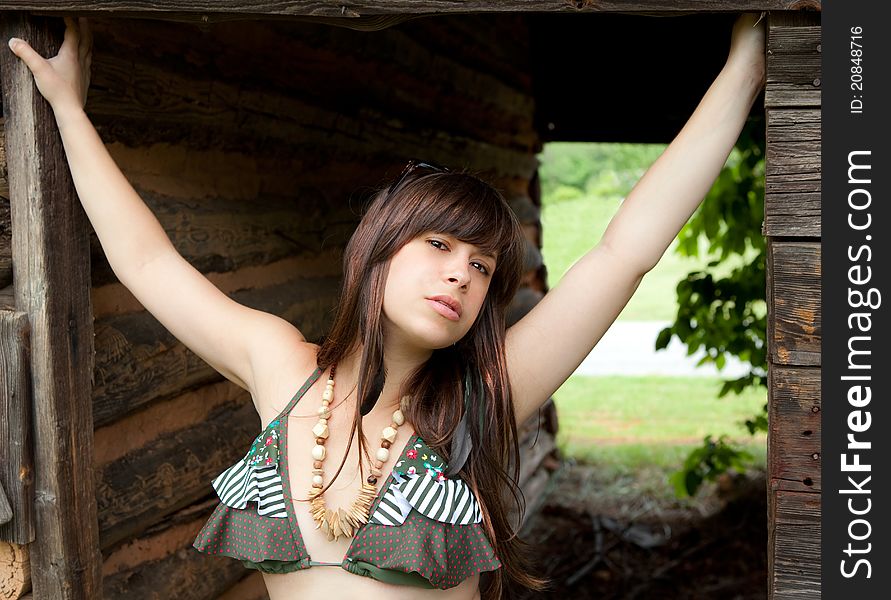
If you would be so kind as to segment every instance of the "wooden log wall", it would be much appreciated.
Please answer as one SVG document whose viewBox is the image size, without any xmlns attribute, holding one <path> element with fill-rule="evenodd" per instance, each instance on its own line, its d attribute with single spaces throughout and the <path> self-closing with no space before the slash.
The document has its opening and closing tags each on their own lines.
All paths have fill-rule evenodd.
<svg viewBox="0 0 891 600">
<path fill-rule="evenodd" d="M 768 238 L 769 431 L 768 440 L 769 490 L 769 594 L 771 598 L 820 598 L 821 389 L 821 308 L 820 199 L 821 189 L 820 112 L 821 60 L 820 18 L 818 13 L 771 13 L 768 32 L 768 67 L 765 100 L 767 119 L 767 140 L 765 217 L 763 232 Z"/>
<path fill-rule="evenodd" d="M 161 221 L 179 251 L 218 286 L 242 303 L 285 316 L 315 341 L 324 333 L 340 282 L 340 253 L 357 221 L 367 190 L 398 174 L 407 158 L 418 157 L 476 170 L 502 189 L 523 219 L 533 249 L 540 244 L 535 178 L 538 138 L 532 126 L 533 106 L 524 20 L 505 15 L 417 19 L 383 31 L 364 32 L 305 23 L 238 22 L 207 26 L 94 18 L 93 78 L 87 110 L 116 161 Z M 192 550 L 190 544 L 217 501 L 208 482 L 242 455 L 260 426 L 249 395 L 225 380 L 168 334 L 115 279 L 94 239 L 92 251 L 92 290 L 96 347 L 93 400 L 96 495 L 105 597 L 265 598 L 263 586 L 236 561 L 206 557 Z M 551 406 L 537 437 L 529 425 L 523 434 L 528 456 L 521 482 L 529 497 L 542 489 L 548 475 L 537 467 L 552 464 L 556 419 Z M 542 293 L 540 256 L 529 252 L 527 283 Z"/>
</svg>

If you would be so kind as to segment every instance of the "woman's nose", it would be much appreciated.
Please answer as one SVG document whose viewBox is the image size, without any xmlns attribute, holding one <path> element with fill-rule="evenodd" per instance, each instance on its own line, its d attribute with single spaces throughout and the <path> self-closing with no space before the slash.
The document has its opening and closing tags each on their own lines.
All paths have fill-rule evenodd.
<svg viewBox="0 0 891 600">
<path fill-rule="evenodd" d="M 448 268 L 447 275 L 447 280 L 451 283 L 456 284 L 461 287 L 466 286 L 470 280 L 469 268 L 466 266 L 462 267 L 456 266 Z"/>
</svg>

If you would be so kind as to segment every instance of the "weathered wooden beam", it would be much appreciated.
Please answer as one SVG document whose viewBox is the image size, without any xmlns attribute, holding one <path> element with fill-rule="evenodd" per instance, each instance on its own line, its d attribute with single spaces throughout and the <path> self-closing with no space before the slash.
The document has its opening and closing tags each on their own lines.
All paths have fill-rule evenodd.
<svg viewBox="0 0 891 600">
<path fill-rule="evenodd" d="M 784 242 L 768 239 L 768 300 L 771 317 L 769 325 L 768 350 L 769 359 L 773 364 L 786 365 L 819 366 L 821 359 L 821 250 L 819 241 L 809 242 Z"/>
<path fill-rule="evenodd" d="M 207 502 L 191 506 L 172 515 L 157 527 L 145 531 L 113 550 L 105 560 L 103 590 L 107 598 L 175 598 L 183 600 L 217 598 L 245 576 L 245 568 L 239 561 L 206 555 L 198 552 L 190 546 L 210 514 L 215 502 L 209 507 Z"/>
<path fill-rule="evenodd" d="M 482 17 L 464 17 L 422 29 L 415 25 L 371 36 L 321 27 L 291 27 L 259 22 L 216 25 L 198 36 L 193 26 L 156 22 L 98 19 L 94 24 L 93 84 L 87 110 L 100 129 L 107 143 L 131 122 L 129 136 L 142 138 L 136 145 L 145 145 L 149 140 L 185 142 L 222 150 L 240 150 L 250 155 L 274 144 L 297 148 L 340 147 L 358 142 L 388 142 L 379 137 L 384 128 L 398 135 L 400 127 L 409 129 L 416 146 L 420 138 L 417 126 L 448 132 L 470 143 L 485 140 L 491 147 L 528 148 L 537 141 L 530 117 L 535 108 L 524 53 L 500 64 L 492 75 L 468 58 L 464 61 L 453 58 L 454 50 L 436 51 L 421 36 L 431 30 L 448 30 L 451 23 L 463 20 L 490 34 L 464 51 L 488 56 L 500 37 L 528 40 L 523 20 L 481 21 Z M 138 125 L 133 119 L 153 121 L 150 128 Z M 148 43 L 154 48 L 150 56 L 141 49 Z M 391 113 L 395 119 L 379 118 L 380 113 Z M 452 42 L 464 47 L 469 42 L 464 39 Z"/>
<path fill-rule="evenodd" d="M 11 521 L 13 514 L 11 506 L 1 483 L 0 486 L 0 525 L 3 525 Z"/>
<path fill-rule="evenodd" d="M 327 22 L 335 24 L 374 15 L 425 15 L 493 12 L 647 12 L 654 13 L 703 12 L 732 12 L 769 10 L 780 11 L 807 8 L 820 10 L 820 0 L 746 0 L 732 2 L 728 0 L 580 0 L 570 2 L 563 0 L 470 0 L 466 1 L 404 0 L 353 1 L 347 6 L 341 3 L 315 0 L 274 0 L 263 3 L 262 8 L 247 0 L 203 0 L 195 2 L 188 0 L 157 0 L 150 2 L 135 0 L 61 0 L 48 5 L 37 0 L 13 0 L 4 3 L 4 7 L 13 10 L 37 11 L 42 14 L 83 13 L 106 14 L 113 13 L 127 13 L 146 17 L 191 20 L 205 23 L 220 19 L 301 16 L 328 17 Z"/>
<path fill-rule="evenodd" d="M 784 13 L 778 12 L 770 14 L 768 24 L 767 47 L 767 84 L 765 90 L 765 107 L 819 107 L 821 103 L 821 33 L 819 13 L 811 12 Z"/>
<path fill-rule="evenodd" d="M 178 428 L 164 433 L 108 463 L 97 467 L 97 497 L 101 543 L 103 549 L 137 534 L 164 520 L 165 516 L 213 493 L 210 483 L 213 478 L 243 456 L 253 439 L 260 432 L 260 422 L 248 394 L 242 391 L 238 399 L 217 405 L 197 422 L 183 422 Z M 102 436 L 115 435 L 114 424 Z M 120 443 L 127 447 L 127 442 L 120 438 Z"/>
<path fill-rule="evenodd" d="M 220 375 L 172 336 L 154 317 L 144 311 L 106 319 L 96 323 L 96 355 L 93 412 L 96 425 L 103 425 L 150 401 L 178 394 L 185 389 L 210 383 L 220 379 Z M 267 287 L 246 289 L 230 294 L 233 299 L 248 306 L 276 314 L 296 324 L 307 339 L 318 340 L 329 325 L 331 307 L 335 301 L 339 287 L 339 277 L 319 277 L 288 281 Z"/>
<path fill-rule="evenodd" d="M 815 237 L 821 236 L 821 115 L 818 109 L 767 109 L 767 156 L 765 174 L 765 216 L 762 234 L 770 236 Z"/>
<path fill-rule="evenodd" d="M 770 476 L 774 489 L 791 491 L 812 492 L 821 491 L 821 468 L 822 464 L 821 441 L 821 372 L 819 368 L 809 367 L 786 367 L 775 365 L 769 371 L 769 405 L 768 462 Z"/>
<path fill-rule="evenodd" d="M 554 436 L 543 432 L 542 434 L 531 440 L 520 448 L 521 456 L 521 461 L 518 484 L 522 486 L 537 472 L 542 469 L 542 462 L 544 458 L 552 453 L 556 448 L 556 442 Z"/>
<path fill-rule="evenodd" d="M 23 313 L 0 310 L 0 485 L 4 490 L 10 512 L 9 518 L 0 517 L 0 540 L 24 544 L 32 542 L 35 538 L 33 514 L 34 494 L 34 470 L 32 436 L 30 362 L 30 345 L 27 316 Z"/>
<path fill-rule="evenodd" d="M 0 116 L 0 289 L 12 284 L 11 227 L 9 199 L 9 190 L 5 144 L 5 120 Z"/>
<path fill-rule="evenodd" d="M 0 52 L 0 84 L 2 88 L 13 236 L 14 288 L 16 305 L 30 323 L 35 479 L 35 542 L 30 545 L 34 591 L 38 598 L 100 600 L 101 596 L 101 562 L 92 471 L 92 422 L 91 385 L 93 338 L 89 291 L 89 254 L 86 218 L 78 202 L 51 109 L 39 94 L 27 67 L 10 52 Z M 54 55 L 62 42 L 60 21 L 3 12 L 0 16 L 0 39 L 25 38 L 42 55 Z"/>
<path fill-rule="evenodd" d="M 775 496 L 771 504 L 768 557 L 769 566 L 768 594 L 770 598 L 780 600 L 800 598 L 810 600 L 820 598 L 821 572 L 821 496 L 817 493 L 800 493 L 772 489 L 771 494 Z"/>
</svg>

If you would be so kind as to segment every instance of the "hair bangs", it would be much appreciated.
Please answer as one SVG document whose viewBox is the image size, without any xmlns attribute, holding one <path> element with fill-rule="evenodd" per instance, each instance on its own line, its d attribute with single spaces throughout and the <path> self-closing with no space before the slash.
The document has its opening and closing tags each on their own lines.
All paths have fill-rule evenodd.
<svg viewBox="0 0 891 600">
<path fill-rule="evenodd" d="M 475 245 L 484 253 L 492 256 L 496 259 L 495 277 L 502 285 L 495 285 L 495 293 L 509 301 L 514 291 L 513 281 L 519 279 L 523 253 L 523 235 L 518 221 L 502 195 L 489 184 L 470 174 L 449 172 L 422 175 L 407 182 L 387 202 L 392 203 L 391 210 L 399 214 L 397 220 L 402 226 L 394 241 L 399 247 L 426 231 L 447 234 L 463 242 Z M 506 284 L 506 289 L 497 289 Z"/>
</svg>

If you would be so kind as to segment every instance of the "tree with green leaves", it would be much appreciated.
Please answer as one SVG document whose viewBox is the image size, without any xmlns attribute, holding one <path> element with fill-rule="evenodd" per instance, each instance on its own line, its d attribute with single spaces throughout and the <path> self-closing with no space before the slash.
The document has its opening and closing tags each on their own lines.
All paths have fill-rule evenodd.
<svg viewBox="0 0 891 600">
<path fill-rule="evenodd" d="M 690 355 L 704 348 L 705 354 L 698 364 L 714 363 L 720 371 L 730 354 L 750 364 L 749 372 L 741 377 L 724 381 L 718 397 L 740 392 L 750 386 L 766 386 L 767 364 L 766 319 L 766 241 L 761 232 L 764 210 L 764 119 L 751 118 L 748 122 L 726 164 L 705 200 L 680 233 L 676 253 L 694 258 L 704 252 L 710 261 L 705 269 L 688 273 L 677 285 L 677 314 L 674 322 L 660 332 L 656 342 L 656 349 L 666 348 L 674 335 L 687 346 Z M 679 495 L 694 495 L 704 481 L 713 480 L 730 469 L 742 471 L 752 459 L 751 455 L 722 436 L 716 440 L 707 435 L 703 444 L 688 455 L 683 466 L 671 479 Z M 750 433 L 767 430 L 767 405 L 745 423 Z M 722 277 L 716 274 L 718 266 L 734 257 L 742 258 L 742 262 Z M 700 242 L 703 237 L 707 240 L 707 248 L 702 248 Z"/>
</svg>

